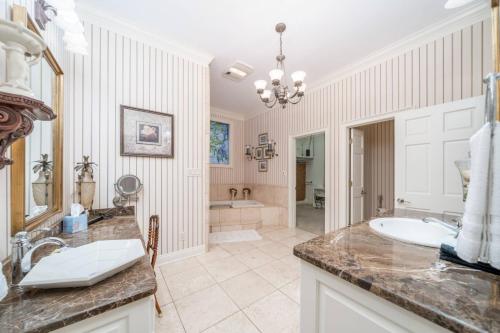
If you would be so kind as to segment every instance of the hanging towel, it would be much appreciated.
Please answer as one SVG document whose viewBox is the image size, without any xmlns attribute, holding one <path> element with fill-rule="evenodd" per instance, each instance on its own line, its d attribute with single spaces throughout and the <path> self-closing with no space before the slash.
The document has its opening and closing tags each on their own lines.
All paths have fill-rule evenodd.
<svg viewBox="0 0 500 333">
<path fill-rule="evenodd" d="M 489 207 L 490 218 L 489 231 L 489 259 L 490 265 L 497 269 L 500 269 L 500 123 L 496 121 L 496 125 L 492 142 L 493 148 L 493 160 L 491 166 L 491 178 L 490 182 L 491 192 Z"/>
<path fill-rule="evenodd" d="M 471 156 L 471 176 L 470 181 L 463 219 L 463 227 L 458 237 L 456 250 L 457 254 L 461 259 L 470 263 L 476 263 L 480 255 L 484 228 L 486 221 L 487 214 L 488 186 L 488 177 L 491 136 L 491 127 L 488 122 L 472 136 L 470 140 Z"/>
</svg>

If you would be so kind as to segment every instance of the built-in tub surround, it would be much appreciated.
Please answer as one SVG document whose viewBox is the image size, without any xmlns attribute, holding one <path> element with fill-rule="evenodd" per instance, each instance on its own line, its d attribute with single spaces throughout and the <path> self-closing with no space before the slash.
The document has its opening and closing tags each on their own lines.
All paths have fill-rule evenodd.
<svg viewBox="0 0 500 333">
<path fill-rule="evenodd" d="M 0 303 L 0 332 L 47 332 L 70 325 L 145 298 L 153 294 L 156 289 L 156 278 L 147 256 L 145 256 L 133 266 L 91 287 L 81 288 L 54 289 L 23 292 L 11 288 L 8 295 Z M 69 246 L 76 247 L 99 240 L 143 238 L 133 215 L 123 217 L 116 217 L 91 225 L 87 231 L 73 234 L 64 234 L 58 235 L 65 240 Z M 11 274 L 9 270 L 10 264 L 5 264 L 4 273 L 9 280 Z M 40 255 L 47 255 L 49 249 L 40 249 Z"/>
<path fill-rule="evenodd" d="M 444 261 L 439 260 L 439 249 L 407 244 L 378 235 L 370 229 L 368 223 L 362 223 L 352 227 L 339 230 L 298 245 L 294 249 L 294 254 L 305 261 L 346 281 L 351 283 L 353 288 L 359 287 L 394 304 L 453 332 L 500 332 L 500 277 Z M 407 216 L 404 211 L 396 211 L 397 215 Z"/>
</svg>

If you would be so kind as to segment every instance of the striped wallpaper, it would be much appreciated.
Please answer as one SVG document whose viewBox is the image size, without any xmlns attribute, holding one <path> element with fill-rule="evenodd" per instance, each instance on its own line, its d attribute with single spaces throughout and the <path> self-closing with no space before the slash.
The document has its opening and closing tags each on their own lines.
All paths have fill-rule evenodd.
<svg viewBox="0 0 500 333">
<path fill-rule="evenodd" d="M 482 77 L 491 70 L 491 55 L 490 20 L 486 19 L 463 28 L 455 32 L 408 50 L 377 64 L 358 70 L 347 76 L 336 80 L 307 92 L 303 101 L 296 105 L 290 105 L 284 110 L 278 107 L 270 111 L 258 115 L 245 122 L 245 142 L 254 141 L 259 132 L 269 132 L 270 138 L 276 140 L 279 157 L 269 161 L 269 173 L 259 173 L 254 162 L 245 162 L 245 183 L 266 184 L 287 186 L 288 178 L 288 136 L 327 127 L 331 140 L 325 144 L 330 148 L 330 162 L 331 170 L 330 185 L 331 191 L 330 204 L 331 217 L 327 229 L 334 230 L 347 225 L 346 210 L 344 205 L 345 185 L 340 183 L 344 160 L 340 154 L 343 150 L 340 140 L 342 125 L 355 121 L 411 108 L 419 108 L 483 94 Z"/>
<path fill-rule="evenodd" d="M 245 147 L 243 131 L 244 133 L 244 124 L 243 120 L 224 113 L 218 112 L 216 109 L 211 111 L 211 119 L 218 121 L 230 123 L 230 144 L 232 145 L 230 153 L 232 156 L 232 163 L 231 167 L 210 166 L 210 184 L 244 184 L 244 145 Z"/>
<path fill-rule="evenodd" d="M 164 254 L 202 246 L 205 242 L 205 222 L 206 217 L 205 196 L 208 200 L 208 169 L 205 162 L 209 159 L 207 151 L 209 108 L 209 65 L 193 61 L 156 45 L 152 46 L 136 38 L 130 38 L 104 26 L 90 16 L 84 16 L 85 35 L 89 44 L 89 56 L 70 55 L 62 50 L 62 36 L 58 32 L 53 39 L 50 31 L 55 25 L 49 24 L 49 45 L 53 50 L 63 68 L 65 85 L 64 166 L 65 172 L 64 207 L 68 208 L 75 192 L 73 166 L 85 155 L 89 155 L 98 166 L 94 174 L 97 185 L 94 208 L 113 207 L 112 200 L 115 195 L 114 184 L 118 177 L 125 174 L 136 174 L 143 182 L 144 188 L 136 205 L 137 220 L 141 229 L 146 231 L 149 215 L 159 214 L 161 223 L 160 252 Z M 121 157 L 119 149 L 119 104 L 174 114 L 175 147 L 173 159 L 130 157 Z M 9 252 L 10 217 L 9 204 L 9 166 L 0 172 L 0 187 L 8 189 L 0 192 L 0 258 L 4 258 Z M 0 5 L 0 17 L 5 17 L 13 0 Z M 31 6 L 31 1 L 21 0 L 19 4 Z"/>
<path fill-rule="evenodd" d="M 8 166 L 0 171 L 0 261 L 10 253 L 10 217 L 11 213 L 10 206 L 10 171 L 15 165 Z M 68 54 L 63 50 L 62 32 L 52 24 L 49 24 L 46 30 L 41 32 L 48 46 L 64 70 L 66 64 L 68 59 Z M 0 0 L 0 18 L 5 19 L 10 19 L 11 15 L 10 7 L 14 4 L 25 6 L 33 18 L 34 8 L 33 6 L 34 0 Z M 70 177 L 70 170 L 65 167 L 63 176 L 64 178 L 64 187 L 63 192 L 66 193 L 70 190 L 66 180 Z M 49 225 L 61 218 L 63 214 L 59 214 L 45 222 L 45 225 Z M 0 66 L 0 80 L 2 80 L 5 74 L 5 66 Z M 68 206 L 69 198 L 66 194 L 63 197 L 63 206 Z M 69 124 L 68 118 L 64 117 L 64 128 Z M 4 64 L 4 55 L 0 53 L 0 63 Z M 69 138 L 68 132 L 64 132 L 64 141 Z M 64 90 L 67 91 L 68 86 L 66 80 L 64 83 Z M 64 147 L 64 154 L 67 154 L 69 150 L 68 147 Z M 66 100 L 64 109 L 67 109 Z"/>
<path fill-rule="evenodd" d="M 394 209 L 394 120 L 371 124 L 358 128 L 364 131 L 364 177 L 365 181 L 364 186 L 366 193 L 364 200 L 364 215 L 365 219 L 376 216 L 376 210 L 378 207 L 378 196 L 383 195 L 382 208 L 390 209 Z"/>
</svg>

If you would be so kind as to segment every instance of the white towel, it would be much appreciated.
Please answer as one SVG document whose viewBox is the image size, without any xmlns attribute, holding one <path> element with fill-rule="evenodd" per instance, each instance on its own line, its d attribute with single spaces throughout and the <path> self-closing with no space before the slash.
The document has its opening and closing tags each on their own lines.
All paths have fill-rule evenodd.
<svg viewBox="0 0 500 333">
<path fill-rule="evenodd" d="M 493 162 L 491 165 L 491 179 L 490 183 L 491 193 L 489 207 L 490 220 L 489 229 L 489 259 L 490 265 L 500 270 L 500 123 L 497 121 L 492 143 L 493 145 Z"/>
<path fill-rule="evenodd" d="M 475 263 L 480 255 L 484 226 L 486 223 L 488 193 L 488 172 L 491 138 L 491 129 L 490 124 L 485 124 L 481 129 L 472 136 L 470 140 L 471 154 L 471 176 L 470 181 L 463 219 L 463 227 L 458 237 L 456 250 L 459 257 L 464 260 L 471 263 Z"/>
</svg>

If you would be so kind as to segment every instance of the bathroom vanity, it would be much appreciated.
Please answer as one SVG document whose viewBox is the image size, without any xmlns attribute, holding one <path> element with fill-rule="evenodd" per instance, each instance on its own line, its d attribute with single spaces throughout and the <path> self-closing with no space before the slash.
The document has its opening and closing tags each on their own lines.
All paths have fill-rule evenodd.
<svg viewBox="0 0 500 333">
<path fill-rule="evenodd" d="M 500 332 L 500 277 L 439 260 L 439 249 L 408 244 L 378 235 L 365 222 L 314 239 L 294 247 L 294 254 L 301 259 L 301 332 L 366 332 L 375 333 L 398 332 L 433 333 L 456 332 Z"/>
<path fill-rule="evenodd" d="M 78 288 L 50 289 L 39 289 L 19 291 L 11 288 L 8 295 L 0 303 L 0 333 L 18 332 L 69 332 L 73 333 L 84 332 L 127 332 L 131 333 L 154 332 L 154 311 L 153 294 L 156 289 L 156 281 L 154 272 L 150 265 L 148 255 L 143 258 L 131 267 L 90 287 Z M 71 234 L 62 234 L 58 236 L 64 239 L 72 248 L 100 240 L 127 239 L 143 239 L 133 215 L 117 217 L 91 225 L 87 231 Z M 39 249 L 41 255 L 46 256 L 52 248 Z M 5 265 L 4 273 L 8 280 L 10 276 L 9 265 Z"/>
</svg>

